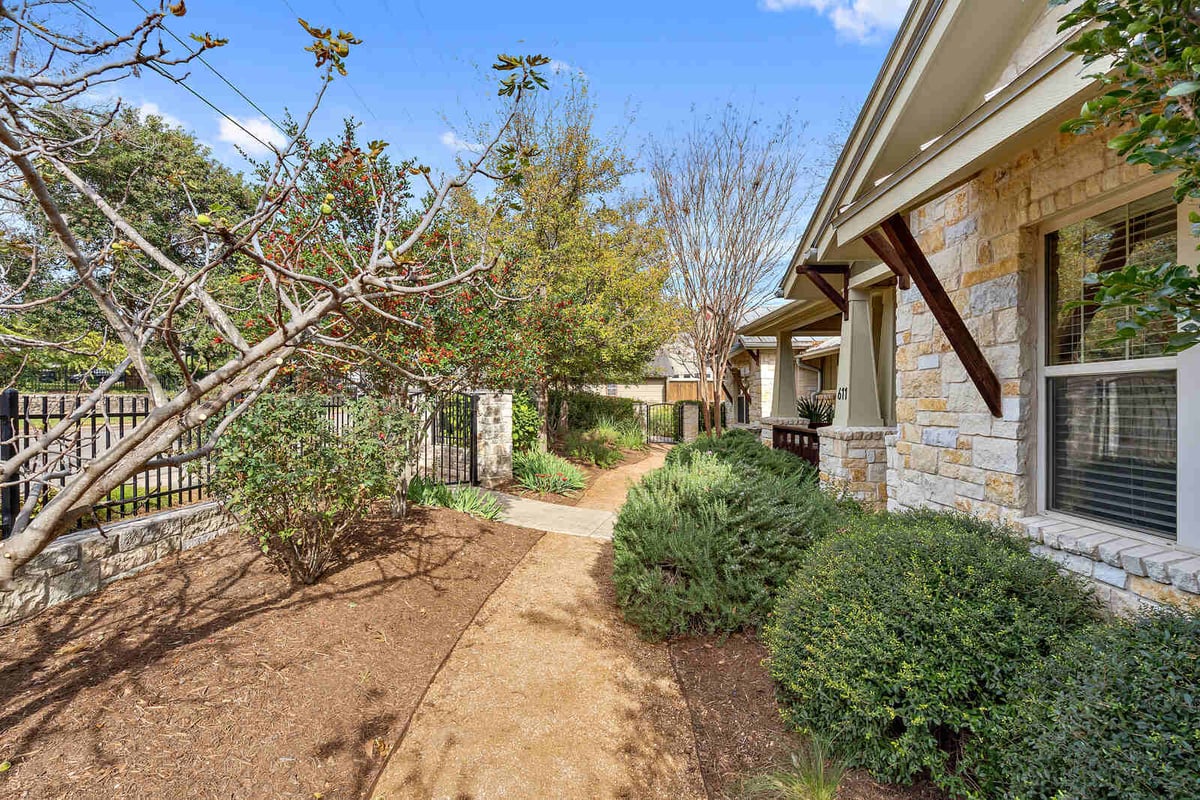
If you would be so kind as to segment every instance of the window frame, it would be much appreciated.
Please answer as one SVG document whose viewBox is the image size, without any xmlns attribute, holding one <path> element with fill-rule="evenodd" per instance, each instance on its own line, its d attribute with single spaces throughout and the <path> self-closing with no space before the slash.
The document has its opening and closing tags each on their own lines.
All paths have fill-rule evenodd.
<svg viewBox="0 0 1200 800">
<path fill-rule="evenodd" d="M 1175 355 L 1158 356 L 1147 358 L 1051 365 L 1049 355 L 1051 343 L 1048 238 L 1051 234 L 1069 226 L 1149 197 L 1171 187 L 1171 181 L 1163 175 L 1124 186 L 1122 190 L 1041 220 L 1032 231 L 1036 234 L 1036 265 L 1033 294 L 1036 307 L 1036 349 L 1032 407 L 1036 410 L 1032 433 L 1036 442 L 1036 470 L 1033 476 L 1037 513 L 1088 527 L 1153 543 L 1174 546 L 1184 543 L 1183 520 L 1177 498 L 1185 491 L 1184 476 L 1177 463 L 1176 475 L 1177 509 L 1175 537 L 1143 529 L 1127 527 L 1050 508 L 1053 472 L 1050 450 L 1052 411 L 1050 404 L 1049 380 L 1057 377 L 1118 375 L 1169 371 L 1175 373 L 1177 387 L 1181 386 L 1179 357 Z M 1184 233 L 1191 229 L 1185 206 L 1177 206 L 1176 231 L 1179 252 L 1183 252 Z M 1182 435 L 1177 431 L 1177 445 L 1182 446 Z M 1182 415 L 1181 402 L 1176 419 Z"/>
</svg>

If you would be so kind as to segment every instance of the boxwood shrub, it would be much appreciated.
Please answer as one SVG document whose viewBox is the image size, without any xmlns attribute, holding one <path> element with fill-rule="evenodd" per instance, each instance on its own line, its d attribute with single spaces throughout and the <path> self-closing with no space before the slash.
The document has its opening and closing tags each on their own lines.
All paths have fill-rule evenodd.
<svg viewBox="0 0 1200 800">
<path fill-rule="evenodd" d="M 1029 671 L 1019 702 L 1011 703 L 982 736 L 967 745 L 969 761 L 978 774 L 980 785 L 974 797 L 1019 800 L 1141 800 L 1200 797 L 1200 615 L 1163 611 L 1132 620 L 1122 620 L 1088 630 L 1047 661 L 1042 669 Z"/>
<path fill-rule="evenodd" d="M 815 471 L 800 459 L 791 458 L 785 471 L 765 447 L 748 437 L 757 453 L 732 433 L 733 441 L 716 440 L 708 450 L 704 445 L 675 448 L 665 467 L 648 475 L 630 491 L 614 530 L 614 580 L 624 615 L 650 639 L 692 632 L 731 631 L 763 625 L 778 593 L 798 567 L 807 548 L 837 527 L 845 510 L 817 488 Z"/>
<path fill-rule="evenodd" d="M 966 785 L 960 770 L 961 748 L 995 711 L 1010 701 L 1019 676 L 1051 651 L 1057 643 L 1095 618 L 1094 600 L 1077 580 L 1060 575 L 1051 562 L 1031 556 L 1026 545 L 1003 529 L 960 515 L 919 512 L 860 518 L 850 530 L 814 547 L 783 595 L 765 633 L 784 716 L 798 730 L 835 739 L 851 762 L 890 782 L 909 783 L 926 772 L 942 787 L 960 794 Z"/>
</svg>

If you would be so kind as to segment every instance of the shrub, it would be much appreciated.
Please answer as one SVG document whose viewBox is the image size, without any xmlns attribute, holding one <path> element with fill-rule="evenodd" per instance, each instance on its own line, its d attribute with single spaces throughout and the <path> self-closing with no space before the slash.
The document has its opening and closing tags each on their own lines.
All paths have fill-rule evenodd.
<svg viewBox="0 0 1200 800">
<path fill-rule="evenodd" d="M 659 638 L 690 632 L 732 631 L 764 624 L 777 594 L 802 561 L 806 549 L 836 528 L 844 513 L 835 501 L 817 488 L 815 470 L 796 458 L 785 475 L 756 468 L 752 457 L 739 462 L 722 458 L 718 453 L 695 448 L 642 479 L 631 491 L 614 527 L 614 580 L 624 615 L 648 637 Z"/>
<path fill-rule="evenodd" d="M 314 584 L 339 556 L 344 533 L 366 515 L 372 498 L 386 491 L 387 475 L 382 471 L 363 468 L 380 460 L 381 435 L 361 423 L 350 422 L 338 433 L 328 421 L 325 401 L 320 397 L 285 394 L 264 395 L 245 415 L 231 424 L 214 455 L 213 490 L 249 529 L 264 553 L 296 582 Z"/>
<path fill-rule="evenodd" d="M 514 451 L 529 450 L 537 445 L 542 425 L 542 421 L 535 404 L 524 392 L 518 392 L 513 395 L 512 406 L 513 444 Z"/>
<path fill-rule="evenodd" d="M 610 469 L 623 460 L 623 454 L 611 444 L 607 438 L 598 436 L 593 432 L 582 433 L 568 432 L 565 442 L 565 451 L 570 458 L 605 469 Z"/>
<path fill-rule="evenodd" d="M 1133 620 L 1123 620 L 1088 630 L 1027 676 L 1019 702 L 1010 704 L 985 734 L 968 745 L 969 760 L 977 769 L 983 788 L 975 797 L 1038 800 L 1081 797 L 1090 800 L 1141 800 L 1200 797 L 1200 615 L 1161 611 Z"/>
<path fill-rule="evenodd" d="M 646 434 L 645 429 L 641 421 L 620 420 L 609 417 L 600 417 L 594 426 L 586 433 L 593 438 L 602 440 L 615 447 L 625 450 L 644 450 L 647 446 Z"/>
<path fill-rule="evenodd" d="M 813 472 L 811 465 L 803 459 L 785 451 L 765 447 L 756 435 L 746 430 L 733 429 L 718 437 L 701 436 L 691 443 L 674 447 L 667 457 L 668 463 L 688 463 L 698 453 L 712 453 L 722 460 L 745 468 L 757 470 L 778 477 L 785 477 L 801 472 Z"/>
<path fill-rule="evenodd" d="M 561 415 L 562 402 L 567 402 L 567 425 L 570 430 L 583 431 L 592 429 L 603 419 L 640 423 L 638 403 L 632 399 L 612 397 L 585 392 L 564 393 L 555 391 L 550 394 L 550 419 L 557 420 Z"/>
<path fill-rule="evenodd" d="M 1095 618 L 1094 600 L 1077 580 L 1059 575 L 1053 563 L 1030 555 L 1027 545 L 999 527 L 961 515 L 919 512 L 860 518 L 850 531 L 815 547 L 783 595 L 765 636 L 785 718 L 800 731 L 833 737 L 846 752 L 851 765 L 864 767 L 883 780 L 908 783 L 926 770 L 940 786 L 960 793 L 964 787 L 958 764 L 962 746 L 1014 692 L 1017 679 L 1067 635 Z"/>
<path fill-rule="evenodd" d="M 468 514 L 479 519 L 498 520 L 502 515 L 502 508 L 497 497 L 472 486 L 451 487 L 418 477 L 409 484 L 409 501 L 416 505 L 431 507 L 440 507 Z"/>
<path fill-rule="evenodd" d="M 530 450 L 513 454 L 513 473 L 519 485 L 528 490 L 540 493 L 567 495 L 572 492 L 583 490 L 586 486 L 586 478 L 581 469 L 555 454 L 537 450 Z"/>
</svg>

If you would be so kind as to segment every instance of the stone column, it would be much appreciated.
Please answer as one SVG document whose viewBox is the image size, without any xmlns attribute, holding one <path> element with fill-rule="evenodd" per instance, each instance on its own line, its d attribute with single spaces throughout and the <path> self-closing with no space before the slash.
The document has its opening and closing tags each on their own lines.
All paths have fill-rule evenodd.
<svg viewBox="0 0 1200 800">
<path fill-rule="evenodd" d="M 876 344 L 872 324 L 871 296 L 867 291 L 852 289 L 849 293 L 849 315 L 843 322 L 839 363 L 836 409 L 834 426 L 839 428 L 856 427 L 880 428 L 885 424 L 880 411 L 880 396 L 877 384 Z"/>
<path fill-rule="evenodd" d="M 796 413 L 796 359 L 790 330 L 781 330 L 776 333 L 777 341 L 772 399 L 771 416 L 777 418 L 794 417 Z"/>
<path fill-rule="evenodd" d="M 512 443 L 512 394 L 485 392 L 478 395 L 477 416 L 477 441 L 478 475 L 480 484 L 487 488 L 494 488 L 511 479 L 513 450 Z"/>
<path fill-rule="evenodd" d="M 684 442 L 689 442 L 694 441 L 698 438 L 700 429 L 700 409 L 698 405 L 691 403 L 687 403 L 682 406 L 682 438 Z"/>
<path fill-rule="evenodd" d="M 881 510 L 886 507 L 888 502 L 887 475 L 888 470 L 886 437 L 894 432 L 891 428 L 841 428 L 834 426 L 819 429 L 820 443 L 820 477 L 822 485 L 835 491 L 841 491 L 870 507 Z"/>
</svg>

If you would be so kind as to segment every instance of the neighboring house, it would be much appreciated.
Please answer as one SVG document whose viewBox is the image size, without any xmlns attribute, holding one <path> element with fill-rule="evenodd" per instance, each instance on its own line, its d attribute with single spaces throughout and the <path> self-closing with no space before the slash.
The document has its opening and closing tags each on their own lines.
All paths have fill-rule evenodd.
<svg viewBox="0 0 1200 800">
<path fill-rule="evenodd" d="M 633 399 L 649 405 L 699 399 L 699 380 L 694 360 L 683 343 L 677 340 L 669 343 L 660 348 L 646 368 L 641 380 L 636 383 L 597 385 L 585 387 L 587 391 L 609 396 Z"/>
<path fill-rule="evenodd" d="M 757 425 L 766 417 L 771 417 L 775 392 L 777 345 L 776 337 L 770 336 L 738 336 L 730 355 L 729 366 L 723 389 L 724 399 L 729 407 L 727 418 L 732 424 Z M 798 363 L 792 372 L 795 396 L 806 396 L 820 391 L 822 378 L 819 366 Z M 792 350 L 798 354 L 817 344 L 813 339 L 796 337 L 792 342 Z"/>
<path fill-rule="evenodd" d="M 807 392 L 801 389 L 799 395 L 814 394 L 823 399 L 835 401 L 840 349 L 840 337 L 831 337 L 802 352 L 799 358 L 801 369 L 807 367 L 815 372 L 815 383 Z"/>
<path fill-rule="evenodd" d="M 1191 263 L 1198 245 L 1188 222 L 1189 207 L 1176 207 L 1169 192 L 1172 177 L 1126 164 L 1107 144 L 1111 131 L 1076 137 L 1057 131 L 1098 89 L 1079 59 L 1063 47 L 1070 35 L 1057 32 L 1062 5 L 968 0 L 914 0 L 780 287 L 789 304 L 742 329 L 748 335 L 778 336 L 776 363 L 788 364 L 793 336 L 840 332 L 836 423 L 819 432 L 822 479 L 893 510 L 933 506 L 1021 524 L 1038 543 L 1037 551 L 1095 580 L 1111 605 L 1200 598 L 1200 407 L 1179 400 L 1200 389 L 1200 348 L 1177 356 L 1164 354 L 1165 331 L 1154 331 L 1117 346 L 1108 344 L 1117 319 L 1066 304 L 1090 296 L 1085 274 L 1116 269 L 1131 261 Z M 792 398 L 774 396 L 774 408 L 782 411 Z"/>
</svg>

